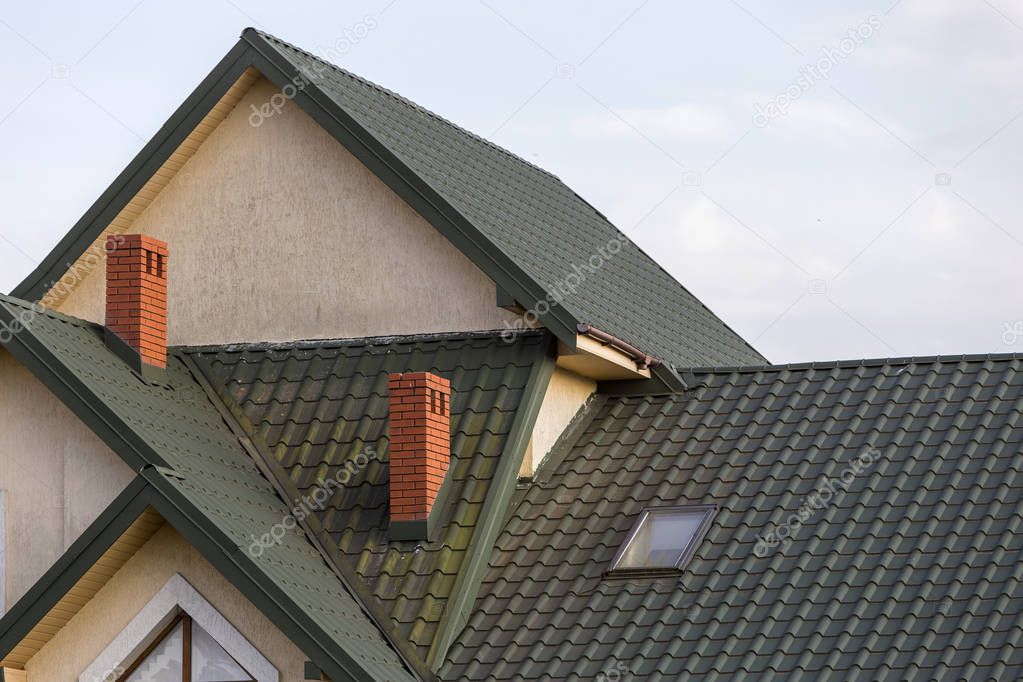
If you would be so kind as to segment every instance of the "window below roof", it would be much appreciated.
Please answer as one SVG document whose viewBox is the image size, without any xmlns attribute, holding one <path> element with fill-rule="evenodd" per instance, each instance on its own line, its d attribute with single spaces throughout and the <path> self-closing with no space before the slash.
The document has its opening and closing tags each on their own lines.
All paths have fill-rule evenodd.
<svg viewBox="0 0 1023 682">
<path fill-rule="evenodd" d="M 684 567 L 707 530 L 716 508 L 712 506 L 678 506 L 670 507 L 649 508 L 643 511 L 622 547 L 611 564 L 611 572 L 679 571 Z"/>
<path fill-rule="evenodd" d="M 260 682 L 280 682 L 280 672 L 194 588 L 179 574 L 174 574 L 78 678 L 78 682 L 115 679 L 125 682 L 176 682 L 187 679 L 193 682 L 238 682 L 256 680 Z"/>
<path fill-rule="evenodd" d="M 118 679 L 118 682 L 254 682 L 253 677 L 246 671 L 204 630 L 186 614 L 180 614 Z"/>
</svg>

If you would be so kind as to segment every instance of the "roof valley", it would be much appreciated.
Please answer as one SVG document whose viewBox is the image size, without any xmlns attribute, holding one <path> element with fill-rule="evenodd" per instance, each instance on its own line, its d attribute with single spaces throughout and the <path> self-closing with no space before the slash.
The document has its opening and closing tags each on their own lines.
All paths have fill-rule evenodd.
<svg viewBox="0 0 1023 682">
<path fill-rule="evenodd" d="M 356 599 L 366 615 L 409 667 L 423 675 L 425 667 L 401 633 L 385 626 L 388 620 L 376 607 L 373 600 L 346 559 L 333 544 L 316 515 L 305 511 L 310 496 L 303 495 L 278 462 L 270 453 L 268 447 L 240 407 L 226 391 L 217 391 L 211 383 L 211 379 L 194 360 L 185 353 L 179 353 L 178 357 L 186 366 L 232 432 L 271 485 L 307 539 L 318 551 L 327 565 Z"/>
</svg>

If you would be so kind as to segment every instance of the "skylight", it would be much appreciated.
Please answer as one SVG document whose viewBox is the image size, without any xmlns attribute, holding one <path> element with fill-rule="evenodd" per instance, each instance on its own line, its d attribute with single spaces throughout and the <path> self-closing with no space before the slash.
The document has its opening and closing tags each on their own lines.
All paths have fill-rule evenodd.
<svg viewBox="0 0 1023 682">
<path fill-rule="evenodd" d="M 649 508 L 644 511 L 612 563 L 611 571 L 680 570 L 688 560 L 705 533 L 715 510 L 714 506 L 691 506 L 687 507 L 671 507 Z"/>
</svg>

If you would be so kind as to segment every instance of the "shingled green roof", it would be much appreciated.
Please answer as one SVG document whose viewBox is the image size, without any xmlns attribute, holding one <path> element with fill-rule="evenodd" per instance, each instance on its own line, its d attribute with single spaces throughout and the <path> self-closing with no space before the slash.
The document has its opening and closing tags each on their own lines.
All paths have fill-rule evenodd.
<svg viewBox="0 0 1023 682">
<path fill-rule="evenodd" d="M 521 500 L 502 534 L 473 617 L 442 670 L 443 680 L 572 680 L 587 679 L 700 680 L 823 679 L 1020 679 L 1023 675 L 1023 355 L 856 362 L 758 368 L 695 374 L 688 394 L 608 399 L 592 412 Z M 603 576 L 640 512 L 651 505 L 718 505 L 711 528 L 684 572 L 675 578 L 622 580 Z"/>
<path fill-rule="evenodd" d="M 210 534 L 230 544 L 219 548 L 241 571 L 252 571 L 281 593 L 285 608 L 314 640 L 319 638 L 334 663 L 324 669 L 346 670 L 348 680 L 410 680 L 415 679 L 365 612 L 300 531 L 284 534 L 280 544 L 259 552 L 248 551 L 255 537 L 280 524 L 290 511 L 238 441 L 181 359 L 171 356 L 165 382 L 159 385 L 146 384 L 106 347 L 100 326 L 42 310 L 10 297 L 0 296 L 0 322 L 4 323 L 6 347 L 60 397 L 136 470 L 148 470 L 162 480 L 161 488 L 175 506 L 196 518 Z M 293 638 L 296 632 L 277 622 Z"/>
<path fill-rule="evenodd" d="M 471 550 L 480 555 L 482 570 L 508 507 L 487 507 L 488 500 L 500 500 L 501 488 L 511 495 L 525 448 L 525 438 L 508 443 L 516 427 L 527 436 L 530 426 L 524 405 L 542 396 L 547 383 L 533 378 L 550 353 L 552 337 L 545 333 L 522 333 L 511 344 L 494 333 L 444 335 L 198 348 L 188 352 L 255 440 L 270 453 L 301 497 L 307 497 L 346 467 L 353 473 L 316 514 L 347 571 L 365 586 L 373 608 L 391 628 L 392 639 L 411 642 L 420 664 L 428 660 L 460 573 L 468 571 L 466 557 Z M 429 371 L 451 380 L 451 463 L 438 520 L 439 532 L 433 542 L 391 542 L 388 531 L 388 372 Z M 461 590 L 474 595 L 483 571 L 460 581 Z M 486 517 L 498 522 L 491 537 L 484 538 Z M 449 614 L 456 628 L 465 620 Z"/>
</svg>

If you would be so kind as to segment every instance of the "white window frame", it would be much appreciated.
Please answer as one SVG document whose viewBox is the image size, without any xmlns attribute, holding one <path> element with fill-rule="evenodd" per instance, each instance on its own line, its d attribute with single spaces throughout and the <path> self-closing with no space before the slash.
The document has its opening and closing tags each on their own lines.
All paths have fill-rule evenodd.
<svg viewBox="0 0 1023 682">
<path fill-rule="evenodd" d="M 184 611 L 248 672 L 259 682 L 279 682 L 279 671 L 222 615 L 192 586 L 179 574 L 175 574 L 85 670 L 78 676 L 78 682 L 105 682 L 116 679 L 156 638 L 178 613 Z"/>
<path fill-rule="evenodd" d="M 616 553 L 610 565 L 609 574 L 623 574 L 668 571 L 682 571 L 687 565 L 709 529 L 718 510 L 718 505 L 687 505 L 647 507 L 642 512 L 630 531 L 625 541 Z M 668 514 L 673 513 L 685 513 L 702 514 L 703 518 L 691 538 L 679 548 L 679 555 L 673 566 L 627 567 L 619 567 L 620 562 L 650 516 L 662 513 Z"/>
</svg>

